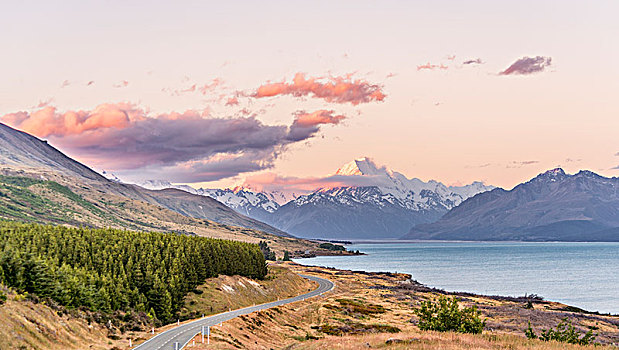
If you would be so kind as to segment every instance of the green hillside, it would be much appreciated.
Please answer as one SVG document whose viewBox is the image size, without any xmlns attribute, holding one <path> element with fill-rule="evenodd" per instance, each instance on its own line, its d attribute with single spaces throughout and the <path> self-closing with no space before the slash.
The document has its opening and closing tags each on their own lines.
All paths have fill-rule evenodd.
<svg viewBox="0 0 619 350">
<path fill-rule="evenodd" d="M 185 295 L 209 278 L 220 274 L 245 276 L 251 278 L 263 278 L 267 272 L 264 256 L 257 245 L 241 242 L 173 234 L 137 232 L 111 229 L 70 228 L 65 227 L 0 221 L 0 282 L 23 292 L 33 293 L 42 298 L 49 298 L 69 308 L 83 307 L 100 312 L 125 311 L 144 311 L 162 321 L 170 321 L 181 308 Z"/>
</svg>

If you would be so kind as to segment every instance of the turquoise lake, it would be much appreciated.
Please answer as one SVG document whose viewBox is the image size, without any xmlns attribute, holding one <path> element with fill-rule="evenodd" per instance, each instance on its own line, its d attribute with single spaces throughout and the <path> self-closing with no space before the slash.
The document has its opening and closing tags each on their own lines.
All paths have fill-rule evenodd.
<svg viewBox="0 0 619 350">
<path fill-rule="evenodd" d="M 413 243 L 368 243 L 348 245 L 348 249 L 360 251 L 368 255 L 337 257 L 329 256 L 294 260 L 300 264 L 330 267 L 341 269 L 410 273 L 415 280 L 428 286 L 453 291 L 461 291 L 492 295 L 519 296 L 526 294 L 538 294 L 549 300 L 561 302 L 591 311 L 619 314 L 619 243 L 513 242 L 417 242 Z"/>
</svg>

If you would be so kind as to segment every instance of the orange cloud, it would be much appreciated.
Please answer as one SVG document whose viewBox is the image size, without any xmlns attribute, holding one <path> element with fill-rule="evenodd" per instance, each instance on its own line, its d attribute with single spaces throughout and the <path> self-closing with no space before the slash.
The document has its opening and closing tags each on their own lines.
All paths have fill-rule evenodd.
<svg viewBox="0 0 619 350">
<path fill-rule="evenodd" d="M 304 73 L 297 73 L 292 82 L 288 82 L 268 83 L 260 86 L 252 96 L 256 98 L 272 97 L 279 95 L 291 95 L 297 97 L 310 96 L 323 99 L 328 102 L 341 103 L 350 103 L 354 105 L 376 101 L 383 101 L 386 96 L 382 91 L 382 87 L 362 80 L 353 80 L 348 77 L 331 77 L 325 82 L 321 82 L 319 78 L 306 78 Z"/>
<path fill-rule="evenodd" d="M 337 124 L 344 119 L 345 119 L 345 115 L 333 115 L 334 111 L 323 110 L 319 110 L 312 113 L 308 113 L 301 111 L 296 113 L 295 122 L 297 124 L 300 126 L 306 126 L 304 127 L 315 126 L 321 124 Z"/>
<path fill-rule="evenodd" d="M 70 111 L 63 113 L 58 113 L 55 107 L 50 106 L 46 106 L 34 112 L 29 115 L 24 112 L 19 112 L 5 115 L 0 120 L 16 127 L 24 131 L 40 137 L 72 135 L 103 128 L 114 128 L 121 129 L 129 126 L 133 108 L 127 104 L 104 104 L 99 106 L 92 111 Z"/>
<path fill-rule="evenodd" d="M 288 141 L 298 141 L 310 138 L 320 130 L 320 125 L 327 124 L 338 124 L 347 117 L 343 115 L 334 115 L 334 111 L 330 110 L 320 110 L 310 113 L 303 111 L 297 111 L 295 114 L 295 118 L 289 129 Z"/>
</svg>

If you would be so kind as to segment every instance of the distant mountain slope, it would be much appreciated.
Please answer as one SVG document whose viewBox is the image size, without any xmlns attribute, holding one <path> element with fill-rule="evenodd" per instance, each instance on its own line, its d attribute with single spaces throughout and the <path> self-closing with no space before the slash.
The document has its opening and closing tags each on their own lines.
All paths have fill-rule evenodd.
<svg viewBox="0 0 619 350">
<path fill-rule="evenodd" d="M 345 178 L 350 178 L 369 185 L 365 186 L 350 186 L 320 189 L 289 202 L 278 209 L 270 216 L 262 220 L 287 232 L 301 237 L 335 239 L 380 239 L 397 238 L 408 231 L 416 224 L 435 221 L 450 209 L 457 205 L 470 196 L 494 188 L 479 182 L 459 187 L 449 187 L 439 182 L 433 181 L 425 182 L 415 178 L 409 179 L 402 174 L 378 167 L 369 158 L 362 158 L 349 163 L 337 170 L 335 175 Z"/>
<path fill-rule="evenodd" d="M 273 192 L 257 191 L 247 187 L 237 186 L 233 188 L 219 189 L 206 189 L 202 188 L 196 189 L 186 185 L 176 185 L 164 180 L 150 180 L 137 184 L 142 187 L 153 190 L 176 189 L 188 192 L 194 194 L 209 197 L 214 199 L 239 213 L 262 221 L 270 219 L 271 214 L 278 210 L 280 206 L 297 197 L 295 194 L 288 195 L 280 192 Z"/>
<path fill-rule="evenodd" d="M 78 192 L 85 189 L 103 194 L 116 196 L 139 201 L 162 207 L 183 215 L 198 219 L 206 219 L 222 224 L 236 226 L 263 231 L 281 236 L 290 236 L 282 231 L 257 220 L 242 215 L 216 201 L 206 197 L 180 191 L 156 191 L 148 190 L 138 186 L 111 181 L 82 164 L 68 157 L 47 143 L 31 135 L 14 129 L 0 123 L 0 172 L 9 175 L 20 175 L 21 173 L 38 174 L 37 179 L 52 180 L 72 188 Z M 130 228 L 137 229 L 144 225 L 134 225 Z M 98 203 L 93 203 L 94 207 L 103 206 Z M 35 191 L 40 190 L 38 184 Z M 105 201 L 106 197 L 99 200 Z"/>
<path fill-rule="evenodd" d="M 573 175 L 566 174 L 562 169 L 554 169 L 541 174 L 509 191 L 498 189 L 476 195 L 450 211 L 435 223 L 416 225 L 403 239 L 485 240 L 568 241 L 619 241 L 619 178 L 606 178 L 589 171 L 581 171 Z"/>
<path fill-rule="evenodd" d="M 0 166 L 14 166 L 49 169 L 71 176 L 78 176 L 97 181 L 101 181 L 105 178 L 84 165 L 68 157 L 47 143 L 31 135 L 12 128 L 4 124 L 0 123 Z"/>
</svg>

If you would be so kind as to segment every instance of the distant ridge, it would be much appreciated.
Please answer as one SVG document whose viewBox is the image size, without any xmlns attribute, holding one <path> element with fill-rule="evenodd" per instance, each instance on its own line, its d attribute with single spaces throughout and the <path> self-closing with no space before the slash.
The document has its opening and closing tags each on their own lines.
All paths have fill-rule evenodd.
<svg viewBox="0 0 619 350">
<path fill-rule="evenodd" d="M 521 184 L 508 191 L 498 188 L 472 197 L 453 209 L 436 222 L 416 225 L 403 239 L 475 240 L 567 241 L 619 241 L 619 177 L 607 178 L 590 171 L 583 170 L 573 175 L 566 174 L 563 169 L 557 168 L 540 174 L 529 181 Z"/>
</svg>

